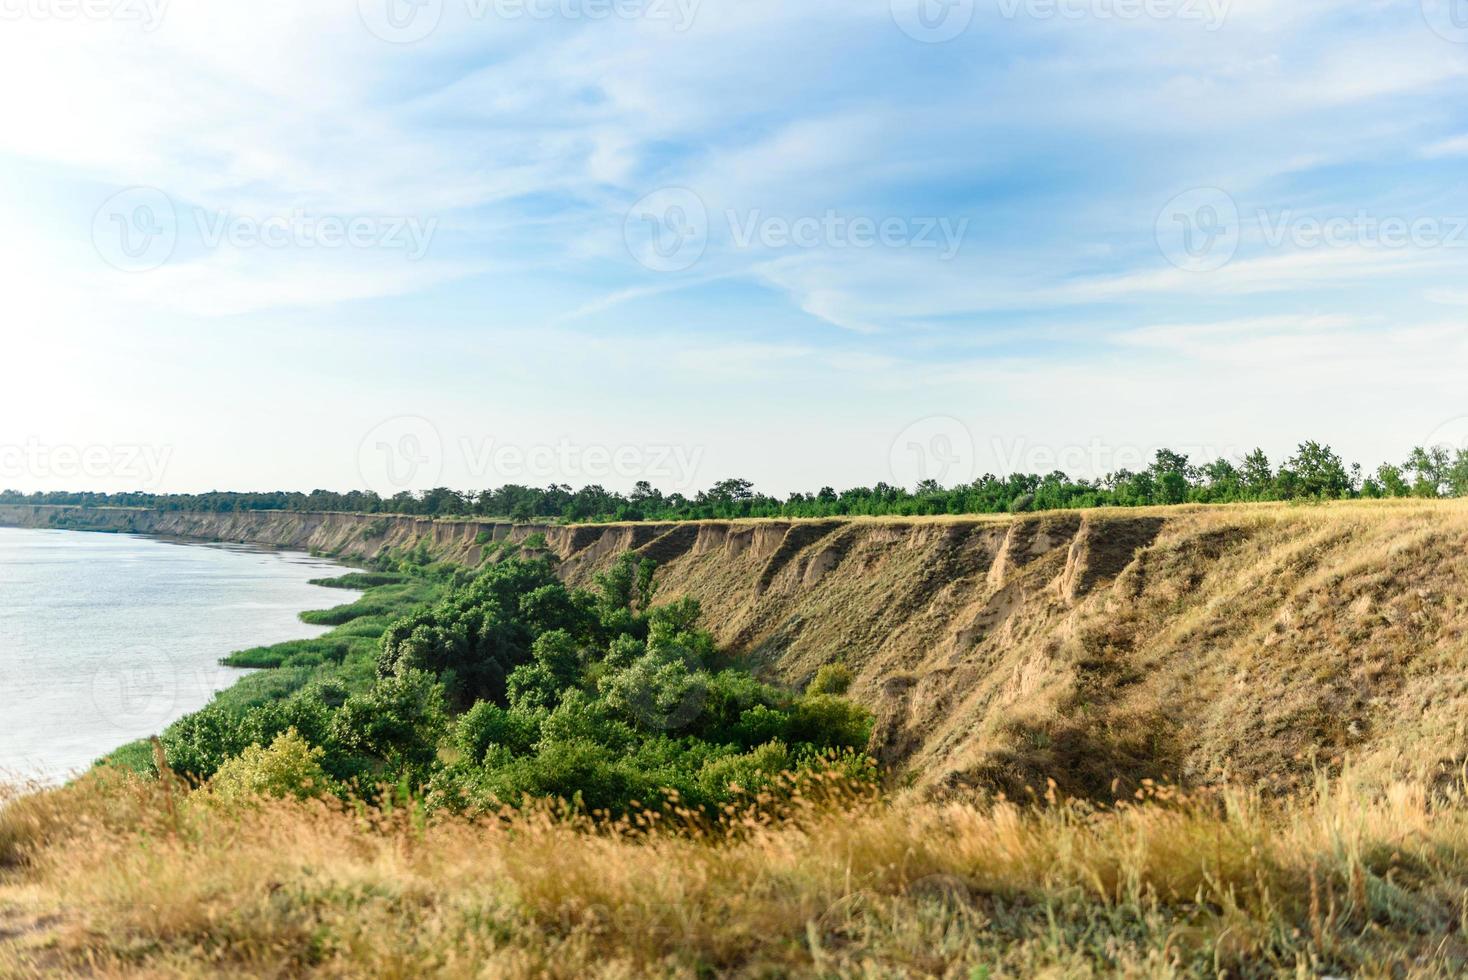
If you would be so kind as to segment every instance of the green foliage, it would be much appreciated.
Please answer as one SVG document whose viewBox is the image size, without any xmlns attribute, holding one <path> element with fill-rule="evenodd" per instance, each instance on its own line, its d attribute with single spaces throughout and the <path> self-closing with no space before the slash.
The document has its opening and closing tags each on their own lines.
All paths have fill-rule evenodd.
<svg viewBox="0 0 1468 980">
<path fill-rule="evenodd" d="M 320 765 L 325 750 L 313 747 L 293 729 L 276 736 L 267 749 L 254 744 L 223 764 L 209 784 L 212 794 L 222 802 L 234 805 L 248 804 L 260 798 L 294 798 L 299 800 L 328 794 L 333 791 L 332 783 Z"/>
<path fill-rule="evenodd" d="M 377 539 L 385 537 L 392 525 L 388 519 L 384 518 L 379 518 L 370 522 L 362 528 L 360 534 L 363 539 Z"/>
<path fill-rule="evenodd" d="M 369 691 L 350 696 L 332 717 L 330 735 L 333 741 L 349 751 L 376 761 L 384 773 L 410 777 L 416 782 L 426 781 L 437 755 L 438 745 L 448 727 L 443 687 L 433 675 L 419 670 L 408 671 L 381 679 Z"/>
<path fill-rule="evenodd" d="M 1285 464 L 1296 491 L 1292 496 L 1323 499 L 1337 499 L 1350 496 L 1353 488 L 1351 479 L 1341 459 L 1328 447 L 1312 441 L 1301 444 L 1295 456 Z"/>
<path fill-rule="evenodd" d="M 116 749 L 96 762 L 95 766 L 128 771 L 150 777 L 156 775 L 153 746 L 149 740 L 143 739 L 131 742 Z"/>
<path fill-rule="evenodd" d="M 351 608 L 370 614 L 351 619 L 322 637 L 240 652 L 224 661 L 232 665 L 266 668 L 243 678 L 203 709 L 173 724 L 161 735 L 168 761 L 173 770 L 198 782 L 210 778 L 227 762 L 252 746 L 269 746 L 280 733 L 293 729 L 313 747 L 322 749 L 321 765 L 336 782 L 384 777 L 395 783 L 404 773 L 387 771 L 397 758 L 373 758 L 338 740 L 333 718 L 352 695 L 369 691 L 377 681 L 376 669 L 381 637 L 389 622 L 442 592 L 443 585 L 425 578 L 374 586 Z M 151 754 L 139 749 L 121 761 L 131 767 L 147 761 L 146 771 L 152 771 Z"/>
<path fill-rule="evenodd" d="M 839 662 L 822 666 L 807 687 L 807 693 L 814 695 L 822 694 L 845 695 L 854 679 L 849 668 Z"/>
<path fill-rule="evenodd" d="M 688 806 L 714 808 L 770 785 L 785 771 L 824 766 L 831 751 L 861 754 L 870 736 L 871 717 L 837 695 L 851 680 L 841 669 L 827 668 L 802 696 L 769 686 L 725 661 L 701 623 L 700 605 L 687 597 L 652 608 L 654 564 L 627 554 L 596 580 L 597 592 L 567 589 L 545 559 L 504 558 L 460 586 L 422 564 L 329 614 L 344 624 L 322 637 L 243 653 L 237 659 L 265 667 L 163 733 L 170 767 L 233 798 L 291 794 L 317 787 L 370 793 L 379 784 L 427 789 L 436 806 L 493 809 L 532 797 L 557 796 L 589 810 L 617 813 L 677 797 Z"/>
<path fill-rule="evenodd" d="M 453 743 L 464 758 L 472 762 L 482 762 L 491 748 L 499 748 L 514 754 L 528 754 L 540 737 L 540 720 L 535 716 L 513 711 L 508 711 L 495 704 L 480 701 L 459 717 L 454 727 Z"/>
<path fill-rule="evenodd" d="M 419 515 L 442 519 L 507 518 L 518 524 L 536 522 L 674 521 L 715 519 L 1006 513 L 1107 506 L 1325 499 L 1341 496 L 1398 496 L 1399 487 L 1386 484 L 1379 469 L 1363 480 L 1324 444 L 1307 440 L 1278 470 L 1259 448 L 1236 460 L 1193 461 L 1183 454 L 1163 448 L 1140 473 L 1122 469 L 1096 478 L 1076 479 L 1062 472 L 982 476 L 971 482 L 946 488 L 929 479 L 910 489 L 882 483 L 838 492 L 831 487 L 781 498 L 758 493 L 747 479 L 730 478 L 690 497 L 680 493 L 664 494 L 643 480 L 626 496 L 595 485 L 575 490 L 563 484 L 540 488 L 512 484 L 470 495 L 439 487 L 420 494 L 403 492 L 386 500 L 370 492 L 165 495 L 55 492 L 0 493 L 0 502 L 38 505 L 133 506 L 212 512 L 288 510 Z M 1419 496 L 1468 495 L 1468 449 L 1432 445 L 1415 449 L 1397 474 L 1407 477 L 1411 493 Z M 383 555 L 380 570 L 393 571 L 433 566 L 429 555 L 421 553 Z M 485 556 L 513 557 L 521 546 L 490 542 L 489 532 L 481 532 L 475 542 L 486 546 Z M 646 610 L 652 597 L 637 590 L 644 578 L 633 570 L 631 591 L 617 587 Z M 384 517 L 363 528 L 364 535 L 382 537 L 392 524 Z M 532 551 L 545 546 L 542 531 L 529 534 L 523 546 Z"/>
<path fill-rule="evenodd" d="M 595 579 L 596 594 L 565 590 L 542 560 L 511 559 L 486 569 L 478 580 L 433 607 L 394 625 L 385 636 L 380 671 L 387 678 L 407 669 L 433 671 L 474 701 L 454 727 L 452 742 L 457 760 L 432 774 L 433 799 L 443 806 L 491 808 L 517 804 L 524 796 L 559 796 L 590 809 L 624 812 L 634 800 L 649 804 L 674 790 L 691 805 L 713 806 L 733 798 L 728 783 L 758 785 L 775 758 L 797 768 L 833 748 L 860 752 L 870 736 L 870 717 L 859 708 L 823 691 L 797 698 L 763 684 L 745 672 L 721 666 L 711 635 L 700 627 L 699 604 L 690 598 L 643 610 L 653 593 L 651 564 L 626 554 Z M 505 672 L 502 684 L 484 683 L 486 662 Z M 758 749 L 759 759 L 732 763 Z"/>
<path fill-rule="evenodd" d="M 353 590 L 366 590 L 388 585 L 403 584 L 406 580 L 405 576 L 394 573 L 372 572 L 353 572 L 330 578 L 312 579 L 309 584 L 326 587 Z"/>
</svg>

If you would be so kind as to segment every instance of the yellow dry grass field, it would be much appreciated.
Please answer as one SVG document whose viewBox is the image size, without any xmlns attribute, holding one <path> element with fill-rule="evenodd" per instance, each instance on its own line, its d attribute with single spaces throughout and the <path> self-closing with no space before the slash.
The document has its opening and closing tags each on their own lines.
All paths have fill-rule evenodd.
<svg viewBox="0 0 1468 980">
<path fill-rule="evenodd" d="M 12 805 L 0 815 L 6 870 L 0 893 L 0 969 L 7 976 L 62 974 L 103 977 L 284 976 L 358 977 L 1037 976 L 1280 976 L 1449 977 L 1468 969 L 1468 815 L 1460 788 L 1401 783 L 1370 790 L 1326 783 L 1294 800 L 1275 800 L 1237 789 L 1196 795 L 1153 787 L 1110 807 L 1050 800 L 937 803 L 849 796 L 833 786 L 795 802 L 780 819 L 741 818 L 719 832 L 659 828 L 651 818 L 599 829 L 543 811 L 496 821 L 426 820 L 412 808 L 373 814 L 317 803 L 273 802 L 232 810 L 207 802 L 205 793 L 176 799 L 158 782 L 89 780 Z"/>
<path fill-rule="evenodd" d="M 1054 513 L 993 520 L 931 519 L 704 525 L 645 530 L 638 548 L 660 560 L 660 598 L 698 597 L 722 644 L 744 652 L 769 676 L 799 685 L 825 663 L 844 662 L 879 721 L 872 748 L 890 777 L 880 798 L 831 783 L 776 815 L 764 809 L 719 828 L 682 826 L 674 814 L 603 828 L 545 810 L 488 821 L 429 815 L 409 804 L 384 813 L 311 801 L 226 805 L 211 793 L 113 775 L 21 797 L 0 808 L 0 976 L 774 977 L 1287 976 L 1446 977 L 1468 973 L 1468 502 L 1399 501 Z M 627 543 L 604 529 L 569 529 L 562 559 L 567 578 L 583 579 Z"/>
</svg>

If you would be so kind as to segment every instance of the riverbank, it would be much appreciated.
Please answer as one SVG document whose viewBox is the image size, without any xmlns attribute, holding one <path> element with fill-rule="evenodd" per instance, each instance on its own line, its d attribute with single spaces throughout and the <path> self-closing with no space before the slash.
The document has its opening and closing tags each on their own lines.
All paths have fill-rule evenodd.
<svg viewBox="0 0 1468 980">
<path fill-rule="evenodd" d="M 343 597 L 311 582 L 348 570 L 341 565 L 297 552 L 282 552 L 253 546 L 189 544 L 144 537 L 0 528 L 0 685 L 7 703 L 0 721 L 0 769 L 13 776 L 60 780 L 131 740 L 157 733 L 244 676 L 218 662 L 240 647 L 308 639 L 325 632 L 325 627 L 303 623 L 298 614 Z"/>
<path fill-rule="evenodd" d="M 1381 775 L 1399 774 L 1404 758 L 1450 769 L 1468 754 L 1468 694 L 1427 679 L 1468 673 L 1455 638 L 1468 628 L 1468 501 L 1403 500 L 1082 511 L 1017 516 L 545 526 L 329 514 L 183 514 L 0 508 L 0 521 L 26 519 L 290 543 L 368 563 L 384 553 L 447 561 L 472 569 L 501 558 L 508 541 L 555 558 L 561 580 L 583 586 L 624 552 L 658 563 L 659 600 L 696 598 L 720 647 L 746 654 L 766 678 L 799 689 L 824 666 L 840 662 L 853 674 L 851 694 L 878 716 L 874 750 L 885 764 L 935 791 L 978 785 L 1015 789 L 1054 777 L 1074 792 L 1101 792 L 1117 774 L 1207 784 L 1233 776 L 1299 786 L 1312 778 L 1314 761 L 1352 756 Z"/>
</svg>

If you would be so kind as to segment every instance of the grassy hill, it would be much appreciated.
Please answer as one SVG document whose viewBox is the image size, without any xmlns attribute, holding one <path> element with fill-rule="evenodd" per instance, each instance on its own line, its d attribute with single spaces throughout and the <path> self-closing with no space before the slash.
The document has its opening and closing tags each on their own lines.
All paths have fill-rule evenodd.
<svg viewBox="0 0 1468 980">
<path fill-rule="evenodd" d="M 659 561 L 658 602 L 697 597 L 720 645 L 747 655 L 771 679 L 798 687 L 829 663 L 849 668 L 853 695 L 878 715 L 870 750 L 886 764 L 886 788 L 810 780 L 726 813 L 721 823 L 692 822 L 676 805 L 601 824 L 545 806 L 487 817 L 432 816 L 413 800 L 370 809 L 311 799 L 233 802 L 174 783 L 108 772 L 0 807 L 0 975 L 197 976 L 783 976 L 1287 975 L 1459 976 L 1468 968 L 1468 704 L 1468 503 L 1423 501 L 1089 511 L 987 519 L 720 522 L 506 530 L 519 541 L 539 533 L 567 582 L 584 583 L 627 549 Z M 458 531 L 440 545 L 463 551 Z"/>
</svg>

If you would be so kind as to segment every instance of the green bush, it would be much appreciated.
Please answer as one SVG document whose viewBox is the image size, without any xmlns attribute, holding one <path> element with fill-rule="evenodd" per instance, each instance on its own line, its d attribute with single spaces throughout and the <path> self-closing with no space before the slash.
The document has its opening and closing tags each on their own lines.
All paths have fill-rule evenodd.
<svg viewBox="0 0 1468 980">
<path fill-rule="evenodd" d="M 806 689 L 808 694 L 822 694 L 845 695 L 853 681 L 852 671 L 843 664 L 833 663 L 821 667 Z"/>
<path fill-rule="evenodd" d="M 247 804 L 262 797 L 303 799 L 329 794 L 334 787 L 318 761 L 326 754 L 321 748 L 313 748 L 294 728 L 276 736 L 268 748 L 252 744 L 240 754 L 224 763 L 208 784 L 214 797 L 226 803 L 236 805 Z"/>
<path fill-rule="evenodd" d="M 536 716 L 507 710 L 488 702 L 481 701 L 459 717 L 454 729 L 453 741 L 462 756 L 469 761 L 481 763 L 491 746 L 498 746 L 514 754 L 530 753 L 540 736 L 540 723 Z"/>
<path fill-rule="evenodd" d="M 412 554 L 406 580 L 376 585 L 355 602 L 316 616 L 343 623 L 324 637 L 245 652 L 235 659 L 265 667 L 163 733 L 169 765 L 233 798 L 298 792 L 301 788 L 370 793 L 379 784 L 426 789 L 432 805 L 480 810 L 518 804 L 524 797 L 561 797 L 588 810 L 616 813 L 677 798 L 694 808 L 715 808 L 774 786 L 783 772 L 819 767 L 828 752 L 860 756 L 872 729 L 870 715 L 837 695 L 851 680 L 844 668 L 825 668 L 799 697 L 769 685 L 728 663 L 700 623 L 700 605 L 689 598 L 649 608 L 651 564 L 626 555 L 598 580 L 598 592 L 567 588 L 545 559 L 505 558 L 456 588 L 457 574 L 441 574 Z"/>
</svg>

